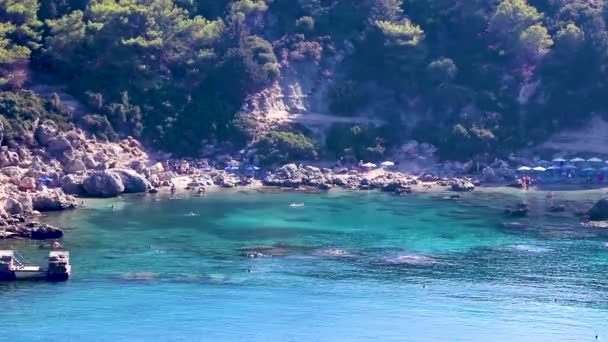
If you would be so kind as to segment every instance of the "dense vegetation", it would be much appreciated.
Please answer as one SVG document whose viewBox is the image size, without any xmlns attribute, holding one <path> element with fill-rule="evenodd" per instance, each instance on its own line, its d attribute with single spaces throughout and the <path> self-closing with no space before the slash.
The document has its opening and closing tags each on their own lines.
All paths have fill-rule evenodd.
<svg viewBox="0 0 608 342">
<path fill-rule="evenodd" d="M 32 101 L 20 91 L 39 74 L 51 75 L 56 81 L 69 85 L 69 92 L 89 105 L 90 115 L 79 119 L 81 124 L 112 140 L 117 134 L 130 134 L 163 149 L 186 154 L 196 154 L 203 140 L 243 144 L 252 137 L 251 121 L 239 114 L 245 97 L 267 86 L 280 76 L 283 66 L 304 61 L 323 65 L 324 60 L 340 54 L 343 59 L 336 74 L 326 76 L 333 79 L 329 108 L 337 115 L 352 115 L 365 105 L 391 100 L 382 118 L 391 124 L 378 128 L 335 126 L 328 135 L 328 150 L 337 155 L 348 154 L 355 158 L 381 157 L 393 144 L 412 137 L 437 144 L 445 157 L 461 157 L 519 147 L 544 138 L 555 129 L 584 123 L 594 112 L 604 112 L 607 106 L 608 9 L 598 0 L 197 0 L 0 0 L 0 87 L 25 101 Z M 286 156 L 279 145 L 311 148 L 308 139 L 297 133 L 275 132 L 264 136 L 258 145 L 272 149 L 275 156 Z M 1 115 L 14 127 L 23 115 L 3 106 Z M 407 130 L 401 123 L 417 122 Z"/>
</svg>

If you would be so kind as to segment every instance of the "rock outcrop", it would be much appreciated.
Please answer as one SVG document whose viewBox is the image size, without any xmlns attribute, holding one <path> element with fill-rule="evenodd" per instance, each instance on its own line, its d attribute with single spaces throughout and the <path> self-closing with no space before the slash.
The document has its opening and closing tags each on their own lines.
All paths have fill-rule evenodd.
<svg viewBox="0 0 608 342">
<path fill-rule="evenodd" d="M 86 193 L 83 183 L 83 177 L 79 177 L 72 175 L 65 175 L 60 181 L 62 191 L 67 194 L 73 195 L 77 195 Z"/>
<path fill-rule="evenodd" d="M 124 185 L 124 193 L 143 193 L 152 187 L 151 186 L 147 179 L 143 176 L 132 170 L 122 169 L 111 169 L 107 172 L 113 173 L 119 176 L 122 181 Z"/>
<path fill-rule="evenodd" d="M 46 190 L 48 191 L 41 192 L 34 195 L 32 201 L 33 209 L 40 212 L 53 211 L 60 211 L 68 209 L 73 209 L 77 207 L 77 205 L 74 198 L 70 196 L 65 195 L 59 191 L 53 190 Z"/>
<path fill-rule="evenodd" d="M 592 221 L 604 221 L 608 220 L 608 199 L 604 198 L 595 203 L 591 209 L 589 211 L 589 219 Z"/>
<path fill-rule="evenodd" d="M 87 195 L 98 197 L 112 197 L 117 196 L 125 191 L 125 186 L 120 176 L 116 173 L 108 171 L 98 171 L 86 177 L 83 182 L 83 186 Z"/>
<path fill-rule="evenodd" d="M 58 134 L 59 130 L 57 125 L 52 120 L 46 120 L 40 124 L 36 129 L 34 135 L 36 140 L 39 144 L 43 146 L 47 146 L 51 140 Z"/>
<path fill-rule="evenodd" d="M 463 192 L 473 191 L 475 189 L 475 185 L 469 181 L 467 180 L 462 179 L 458 179 L 456 180 L 455 180 L 451 187 L 452 191 Z"/>
</svg>

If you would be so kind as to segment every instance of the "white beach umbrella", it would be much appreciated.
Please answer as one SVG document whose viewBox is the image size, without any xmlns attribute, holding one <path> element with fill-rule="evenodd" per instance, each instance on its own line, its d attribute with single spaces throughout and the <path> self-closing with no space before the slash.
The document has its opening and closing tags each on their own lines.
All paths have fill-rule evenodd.
<svg viewBox="0 0 608 342">
<path fill-rule="evenodd" d="M 542 172 L 546 171 L 547 169 L 543 167 L 539 166 L 534 168 L 531 170 Z"/>
<path fill-rule="evenodd" d="M 526 166 L 522 166 L 518 168 L 517 171 L 521 172 L 533 170 L 529 167 Z"/>
<path fill-rule="evenodd" d="M 588 159 L 587 162 L 596 163 L 601 163 L 602 161 L 602 160 L 596 157 L 595 157 Z"/>
<path fill-rule="evenodd" d="M 585 162 L 585 160 L 579 157 L 577 157 L 570 160 L 571 163 Z"/>
<path fill-rule="evenodd" d="M 381 163 L 381 166 L 386 167 L 391 167 L 395 165 L 395 163 L 390 161 L 385 161 Z"/>
<path fill-rule="evenodd" d="M 362 166 L 366 168 L 373 168 L 377 167 L 377 165 L 373 163 L 369 162 L 362 165 Z"/>
<path fill-rule="evenodd" d="M 567 161 L 567 160 L 563 158 L 556 158 L 551 161 L 558 163 L 565 162 Z"/>
</svg>

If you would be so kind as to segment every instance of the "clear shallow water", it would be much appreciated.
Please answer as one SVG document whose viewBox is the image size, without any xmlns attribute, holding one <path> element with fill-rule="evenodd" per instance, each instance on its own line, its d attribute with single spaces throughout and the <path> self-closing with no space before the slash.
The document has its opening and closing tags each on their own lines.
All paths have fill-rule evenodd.
<svg viewBox="0 0 608 342">
<path fill-rule="evenodd" d="M 195 340 L 216 341 L 354 341 L 374 339 L 404 341 L 579 341 L 608 340 L 608 251 L 602 247 L 608 232 L 581 228 L 574 217 L 544 214 L 546 204 L 541 195 L 526 195 L 535 216 L 519 221 L 528 225 L 524 228 L 501 228 L 503 208 L 519 200 L 513 195 L 482 193 L 466 195 L 462 202 L 444 201 L 439 194 L 396 197 L 373 193 L 301 194 L 297 193 L 218 193 L 205 197 L 155 201 L 152 197 L 93 202 L 89 209 L 50 216 L 49 222 L 72 228 L 63 241 L 72 254 L 73 279 L 65 283 L 52 284 L 43 282 L 0 283 L 2 340 L 19 341 Z M 46 253 L 30 241 L 0 243 L 1 248 L 13 246 L 35 261 Z M 248 259 L 242 249 L 254 245 L 273 245 L 278 257 Z M 322 251 L 328 248 L 342 248 L 348 255 L 334 257 Z M 587 203 L 567 201 L 568 206 L 585 207 Z M 289 208 L 291 202 L 305 202 L 302 208 Z M 570 195 L 559 194 L 564 201 Z"/>
</svg>

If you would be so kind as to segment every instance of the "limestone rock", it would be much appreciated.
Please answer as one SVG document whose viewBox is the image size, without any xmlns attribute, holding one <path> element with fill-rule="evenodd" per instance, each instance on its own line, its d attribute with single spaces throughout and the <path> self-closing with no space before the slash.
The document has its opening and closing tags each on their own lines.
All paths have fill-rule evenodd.
<svg viewBox="0 0 608 342">
<path fill-rule="evenodd" d="M 10 197 L 6 199 L 4 210 L 10 215 L 16 215 L 21 214 L 24 212 L 23 207 L 19 201 L 12 197 Z"/>
<path fill-rule="evenodd" d="M 4 175 L 8 177 L 22 177 L 24 173 L 24 170 L 16 166 L 9 166 L 1 169 L 0 172 Z"/>
<path fill-rule="evenodd" d="M 67 194 L 77 195 L 82 194 L 86 192 L 83 185 L 83 181 L 82 177 L 77 177 L 73 175 L 68 175 L 61 178 L 60 182 L 62 191 Z"/>
<path fill-rule="evenodd" d="M 82 159 L 77 158 L 71 160 L 64 166 L 63 170 L 66 174 L 70 174 L 81 173 L 85 171 L 86 171 L 86 166 Z"/>
<path fill-rule="evenodd" d="M 38 143 L 43 146 L 47 146 L 51 140 L 57 135 L 59 131 L 58 127 L 55 122 L 50 120 L 46 120 L 38 126 L 35 131 L 35 138 Z"/>
<path fill-rule="evenodd" d="M 71 144 L 65 136 L 61 135 L 56 137 L 49 140 L 48 144 L 47 151 L 54 156 L 60 156 L 67 152 L 67 154 L 71 152 L 73 148 Z"/>
<path fill-rule="evenodd" d="M 472 183 L 466 180 L 459 179 L 454 182 L 451 187 L 452 191 L 463 192 L 473 191 L 475 189 L 475 185 Z"/>
<path fill-rule="evenodd" d="M 132 170 L 122 169 L 111 169 L 109 171 L 118 175 L 121 179 L 124 186 L 124 193 L 143 193 L 147 191 L 151 186 L 147 179 L 143 176 Z"/>
<path fill-rule="evenodd" d="M 111 197 L 116 196 L 125 191 L 125 186 L 120 176 L 116 173 L 108 171 L 98 171 L 85 178 L 83 182 L 83 187 L 88 195 L 100 197 Z"/>
<path fill-rule="evenodd" d="M 36 189 L 36 180 L 30 177 L 25 177 L 20 180 L 18 187 L 20 191 L 35 191 Z"/>
<path fill-rule="evenodd" d="M 44 191 L 36 194 L 32 200 L 33 204 L 33 209 L 40 212 L 51 211 L 59 211 L 76 208 L 77 206 L 74 199 L 61 193 L 57 191 Z"/>
</svg>

